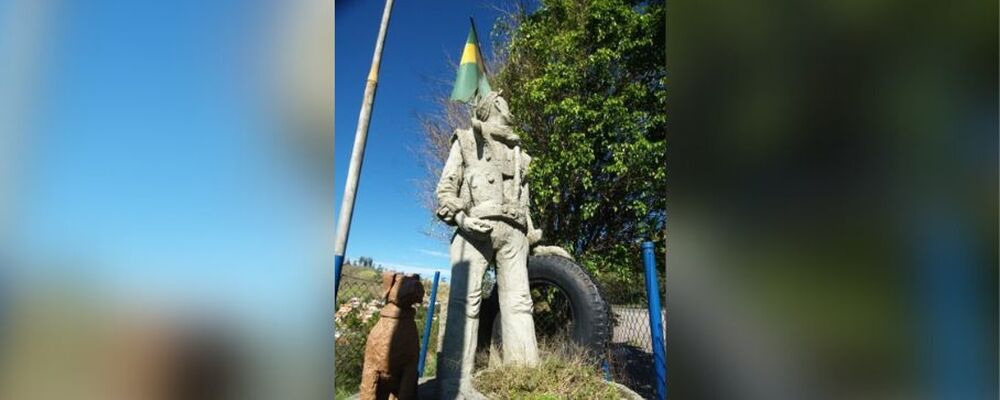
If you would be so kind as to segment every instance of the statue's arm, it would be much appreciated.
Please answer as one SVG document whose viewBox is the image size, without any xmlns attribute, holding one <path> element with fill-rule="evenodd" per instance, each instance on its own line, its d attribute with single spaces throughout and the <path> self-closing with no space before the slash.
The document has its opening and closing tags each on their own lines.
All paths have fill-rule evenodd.
<svg viewBox="0 0 1000 400">
<path fill-rule="evenodd" d="M 527 185 L 524 186 L 521 201 L 525 211 L 526 211 L 527 235 L 529 245 L 534 245 L 540 241 L 543 233 L 541 229 L 536 229 L 530 214 L 529 190 Z"/>
<path fill-rule="evenodd" d="M 464 210 L 466 204 L 461 200 L 460 191 L 464 170 L 460 144 L 457 140 L 453 140 L 451 148 L 436 189 L 436 195 L 438 202 L 437 216 L 443 221 L 451 226 L 456 224 L 455 218 L 456 214 Z"/>
<path fill-rule="evenodd" d="M 530 245 L 534 245 L 540 241 L 543 233 L 541 229 L 536 229 L 531 217 L 530 208 L 530 185 L 528 184 L 530 180 L 528 173 L 531 160 L 531 157 L 526 154 L 522 154 L 522 160 L 523 166 L 522 191 L 520 199 L 520 204 L 526 212 L 527 232 L 527 237 Z"/>
</svg>

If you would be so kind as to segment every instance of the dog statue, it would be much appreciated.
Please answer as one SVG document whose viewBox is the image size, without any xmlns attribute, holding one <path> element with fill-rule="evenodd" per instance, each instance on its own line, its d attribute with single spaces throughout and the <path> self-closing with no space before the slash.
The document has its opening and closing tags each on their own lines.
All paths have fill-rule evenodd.
<svg viewBox="0 0 1000 400">
<path fill-rule="evenodd" d="M 383 281 L 384 305 L 380 313 L 380 318 L 367 337 L 360 395 L 360 400 L 386 400 L 390 399 L 409 400 L 416 398 L 418 376 L 417 369 L 419 357 L 419 343 L 412 305 L 423 302 L 424 290 L 419 275 L 407 275 L 385 271 L 382 275 Z"/>
</svg>

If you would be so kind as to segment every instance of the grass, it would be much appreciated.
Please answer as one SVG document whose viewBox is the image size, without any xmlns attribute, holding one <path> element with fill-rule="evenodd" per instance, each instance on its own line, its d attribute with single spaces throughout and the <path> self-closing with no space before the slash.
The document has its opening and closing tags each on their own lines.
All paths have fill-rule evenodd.
<svg viewBox="0 0 1000 400">
<path fill-rule="evenodd" d="M 604 399 L 625 399 L 629 398 L 613 386 L 607 384 L 596 363 L 587 357 L 584 351 L 571 345 L 562 344 L 541 346 L 543 350 L 539 365 L 534 368 L 519 366 L 506 366 L 501 364 L 495 355 L 497 351 L 491 351 L 490 366 L 476 375 L 474 386 L 490 400 L 539 400 Z"/>
<path fill-rule="evenodd" d="M 337 388 L 335 392 L 335 400 L 346 400 L 352 397 L 358 391 L 353 391 L 340 388 Z"/>
</svg>

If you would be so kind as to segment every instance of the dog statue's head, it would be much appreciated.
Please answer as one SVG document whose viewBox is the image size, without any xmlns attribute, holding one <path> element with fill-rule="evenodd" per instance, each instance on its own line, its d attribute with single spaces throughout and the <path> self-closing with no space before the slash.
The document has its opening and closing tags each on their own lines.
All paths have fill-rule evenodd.
<svg viewBox="0 0 1000 400">
<path fill-rule="evenodd" d="M 402 308 L 410 307 L 412 305 L 423 301 L 424 291 L 419 274 L 412 274 L 408 275 L 399 273 L 387 272 L 383 272 L 382 276 L 383 282 L 382 286 L 384 299 L 385 303 L 392 303 Z"/>
</svg>

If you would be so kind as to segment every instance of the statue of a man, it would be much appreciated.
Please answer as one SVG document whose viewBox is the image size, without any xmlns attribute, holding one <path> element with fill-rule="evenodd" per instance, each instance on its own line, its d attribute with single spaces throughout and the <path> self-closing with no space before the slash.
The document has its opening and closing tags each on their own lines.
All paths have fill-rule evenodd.
<svg viewBox="0 0 1000 400">
<path fill-rule="evenodd" d="M 457 129 L 453 137 L 449 155 L 436 190 L 439 207 L 436 215 L 445 222 L 458 227 L 450 245 L 450 255 L 452 263 L 451 286 L 445 333 L 437 366 L 439 385 L 443 399 L 466 398 L 480 398 L 471 383 L 476 349 L 483 276 L 489 264 L 495 263 L 501 318 L 500 322 L 503 362 L 532 366 L 538 363 L 538 353 L 532 314 L 532 307 L 526 262 L 530 243 L 540 239 L 540 231 L 534 229 L 529 216 L 529 192 L 525 177 L 530 157 L 520 149 L 520 139 L 511 126 L 511 116 L 506 102 L 498 92 L 490 92 L 476 103 L 471 129 Z"/>
</svg>

